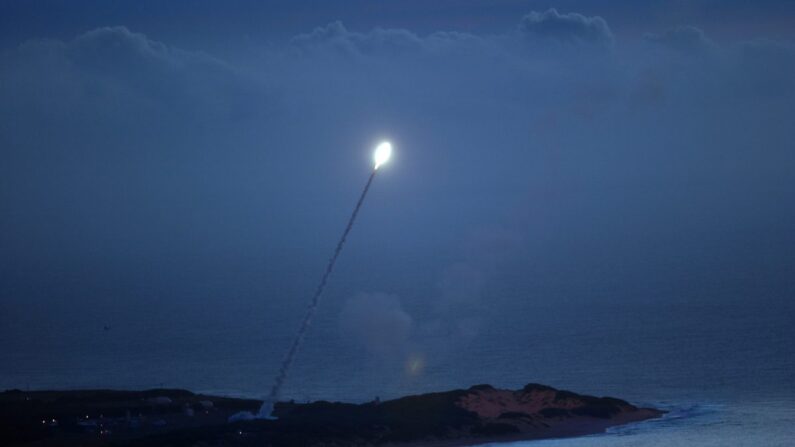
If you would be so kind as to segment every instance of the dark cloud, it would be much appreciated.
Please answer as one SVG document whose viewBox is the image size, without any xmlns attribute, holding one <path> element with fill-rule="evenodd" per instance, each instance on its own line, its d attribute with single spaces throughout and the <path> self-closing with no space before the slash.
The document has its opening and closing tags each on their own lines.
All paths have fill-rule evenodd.
<svg viewBox="0 0 795 447">
<path fill-rule="evenodd" d="M 380 57 L 395 57 L 425 53 L 430 55 L 469 54 L 479 53 L 479 58 L 489 54 L 493 57 L 500 54 L 514 52 L 516 43 L 529 41 L 542 48 L 551 44 L 584 44 L 597 47 L 612 47 L 614 37 L 606 21 L 598 16 L 588 17 L 578 13 L 560 14 L 555 8 L 542 12 L 532 12 L 520 19 L 519 34 L 508 32 L 485 36 L 455 31 L 438 31 L 422 36 L 405 29 L 391 29 L 377 28 L 364 32 L 351 31 L 339 20 L 316 28 L 312 32 L 296 36 L 290 41 L 293 47 L 315 54 L 338 54 Z"/>
<path fill-rule="evenodd" d="M 97 111 L 105 117 L 122 115 L 129 117 L 129 113 L 139 107 L 149 108 L 148 113 L 158 113 L 156 109 L 164 107 L 181 107 L 188 116 L 217 119 L 219 115 L 240 113 L 250 98 L 262 100 L 257 83 L 221 60 L 200 52 L 190 52 L 171 47 L 123 27 L 104 27 L 87 32 L 70 41 L 44 40 L 27 42 L 9 55 L 10 62 L 0 73 L 4 81 L 0 95 L 23 109 L 33 109 L 50 114 L 53 110 L 70 109 L 72 116 L 77 110 Z M 127 107 L 119 109 L 108 105 L 120 106 L 123 102 Z"/>
<path fill-rule="evenodd" d="M 70 41 L 46 40 L 26 42 L 19 49 L 17 55 L 24 60 L 30 60 L 38 58 L 48 58 L 65 60 L 86 71 L 115 77 L 129 79 L 145 74 L 162 79 L 183 72 L 217 71 L 228 74 L 235 72 L 231 67 L 218 59 L 203 53 L 185 51 L 148 38 L 144 34 L 130 32 L 125 26 L 99 28 L 85 33 Z"/>
<path fill-rule="evenodd" d="M 194 54 L 172 49 L 160 42 L 154 41 L 139 33 L 132 33 L 126 27 L 118 26 L 116 27 L 106 27 L 95 29 L 77 37 L 66 45 L 69 52 L 75 59 L 90 63 L 102 61 L 104 66 L 123 64 L 122 68 L 127 68 L 131 66 L 130 62 L 141 64 L 158 63 L 175 64 L 192 60 L 203 59 L 207 61 L 215 61 L 208 56 L 198 57 Z"/>
<path fill-rule="evenodd" d="M 613 34 L 602 18 L 548 11 L 526 15 L 519 29 L 483 34 L 381 28 L 354 30 L 333 22 L 283 44 L 255 45 L 207 54 L 184 50 L 123 28 L 101 28 L 64 41 L 34 41 L 2 54 L 0 65 L 0 200 L 10 212 L 0 215 L 0 243 L 6 255 L 0 283 L 11 284 L 2 297 L 3 311 L 16 316 L 40 315 L 44 306 L 74 309 L 73 324 L 80 326 L 82 310 L 140 306 L 123 317 L 144 319 L 161 305 L 184 317 L 170 325 L 176 333 L 197 323 L 189 317 L 216 311 L 234 328 L 293 330 L 295 303 L 335 237 L 370 166 L 369 144 L 387 135 L 396 141 L 395 164 L 380 174 L 346 252 L 345 265 L 335 277 L 335 291 L 343 296 L 361 288 L 401 294 L 356 296 L 347 303 L 338 323 L 351 341 L 374 353 L 434 344 L 422 338 L 438 339 L 439 348 L 426 351 L 431 362 L 455 340 L 468 344 L 519 309 L 577 299 L 624 303 L 653 298 L 664 288 L 684 300 L 724 294 L 706 282 L 689 289 L 677 285 L 718 274 L 713 255 L 727 278 L 742 278 L 749 259 L 771 259 L 771 269 L 749 272 L 762 280 L 791 267 L 793 212 L 783 204 L 793 202 L 792 150 L 793 54 L 789 45 L 766 41 L 714 46 L 713 57 L 682 57 L 679 51 L 649 51 L 650 41 L 611 46 Z M 706 41 L 702 33 L 686 29 L 649 38 L 658 47 L 698 47 Z M 462 249 L 469 237 L 485 228 L 505 228 L 508 235 Z M 38 286 L 54 272 L 63 272 L 64 282 Z M 18 330 L 20 346 L 37 334 Z M 42 290 L 39 305 L 25 291 Z M 233 343 L 219 338 L 221 352 Z"/>
<path fill-rule="evenodd" d="M 578 13 L 569 13 L 561 14 L 553 8 L 542 13 L 534 11 L 522 18 L 519 30 L 528 37 L 552 40 L 563 43 L 581 43 L 608 46 L 613 45 L 614 37 L 606 21 L 600 16 L 587 17 Z"/>
<path fill-rule="evenodd" d="M 738 49 L 737 66 L 738 70 L 733 74 L 742 77 L 738 80 L 743 84 L 736 86 L 748 94 L 762 93 L 769 97 L 779 100 L 791 99 L 795 93 L 795 45 L 764 39 L 756 39 L 751 41 L 741 43 Z"/>
<path fill-rule="evenodd" d="M 366 32 L 358 32 L 349 30 L 343 23 L 337 21 L 315 28 L 312 32 L 295 36 L 290 42 L 293 48 L 297 48 L 305 53 L 335 55 L 382 57 L 396 57 L 429 53 L 448 53 L 466 52 L 485 45 L 485 41 L 480 37 L 466 33 L 451 31 L 441 31 L 432 33 L 426 36 L 420 36 L 408 30 L 376 28 Z"/>
<path fill-rule="evenodd" d="M 714 44 L 705 34 L 701 29 L 693 26 L 684 26 L 668 30 L 660 34 L 646 33 L 643 38 L 648 42 L 666 47 L 677 51 L 686 52 L 700 52 L 707 51 L 714 48 Z"/>
<path fill-rule="evenodd" d="M 91 252 L 112 256 L 152 249 L 181 232 L 183 248 L 191 245 L 187 221 L 201 220 L 191 228 L 199 229 L 209 221 L 184 195 L 229 196 L 237 179 L 231 178 L 219 182 L 213 163 L 219 156 L 228 161 L 237 148 L 225 144 L 238 126 L 249 127 L 254 117 L 262 117 L 274 106 L 263 84 L 214 57 L 203 53 L 180 50 L 121 27 L 95 29 L 70 40 L 35 40 L 4 54 L 0 74 L 0 143 L 6 150 L 0 173 L 9 187 L 0 189 L 0 198 L 17 212 L 0 221 L 5 245 L 32 259 L 60 251 L 75 259 L 84 259 Z M 58 215 L 61 225 L 49 229 L 47 216 Z M 168 224 L 183 229 L 166 236 L 163 232 Z"/>
<path fill-rule="evenodd" d="M 424 44 L 422 40 L 414 34 L 406 30 L 396 29 L 385 29 L 377 28 L 365 33 L 350 32 L 341 22 L 337 21 L 320 27 L 307 34 L 302 34 L 292 39 L 291 43 L 299 48 L 311 50 L 329 50 L 356 55 L 378 55 L 387 56 L 419 51 L 423 48 Z"/>
</svg>

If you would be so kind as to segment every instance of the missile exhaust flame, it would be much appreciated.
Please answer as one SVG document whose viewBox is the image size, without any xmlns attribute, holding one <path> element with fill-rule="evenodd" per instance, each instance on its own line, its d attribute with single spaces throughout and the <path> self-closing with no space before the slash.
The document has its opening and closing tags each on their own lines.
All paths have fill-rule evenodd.
<svg viewBox="0 0 795 447">
<path fill-rule="evenodd" d="M 384 142 L 378 145 L 374 153 L 375 166 L 374 169 L 376 170 L 390 159 L 392 151 L 392 145 L 388 142 Z"/>
</svg>

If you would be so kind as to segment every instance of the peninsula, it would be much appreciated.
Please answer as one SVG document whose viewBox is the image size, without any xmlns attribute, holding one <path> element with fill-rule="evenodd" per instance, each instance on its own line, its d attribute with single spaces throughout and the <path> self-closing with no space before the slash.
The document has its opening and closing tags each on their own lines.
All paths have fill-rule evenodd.
<svg viewBox="0 0 795 447">
<path fill-rule="evenodd" d="M 308 403 L 280 402 L 275 407 L 276 420 L 254 420 L 229 423 L 227 418 L 240 411 L 256 411 L 262 402 L 255 400 L 203 395 L 177 389 L 157 389 L 141 391 L 86 390 L 72 391 L 32 391 L 10 390 L 0 394 L 0 444 L 15 446 L 130 446 L 134 447 L 210 445 L 214 446 L 415 445 L 452 446 L 504 441 L 578 436 L 603 432 L 610 427 L 660 417 L 664 412 L 651 408 L 640 408 L 618 398 L 588 396 L 537 384 L 529 384 L 518 390 L 497 389 L 489 385 L 479 385 L 464 389 L 418 395 L 359 404 L 321 401 Z"/>
</svg>

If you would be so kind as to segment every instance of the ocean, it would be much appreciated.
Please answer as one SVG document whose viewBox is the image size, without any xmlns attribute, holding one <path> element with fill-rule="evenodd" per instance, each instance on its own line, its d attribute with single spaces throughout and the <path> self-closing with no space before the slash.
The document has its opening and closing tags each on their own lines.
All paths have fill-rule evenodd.
<svg viewBox="0 0 795 447">
<path fill-rule="evenodd" d="M 463 319 L 468 330 L 441 322 L 414 320 L 414 330 L 407 343 L 376 353 L 342 333 L 339 319 L 343 301 L 339 289 L 326 297 L 285 386 L 284 399 L 361 401 L 489 383 L 498 387 L 517 388 L 532 381 L 582 393 L 612 396 L 670 411 L 664 418 L 614 429 L 607 433 L 583 438 L 513 443 L 517 446 L 795 446 L 795 305 L 786 299 L 667 301 L 651 300 L 604 304 L 593 301 L 552 302 L 529 299 L 497 299 L 475 319 Z M 52 313 L 34 312 L 35 299 L 25 317 L 19 307 L 15 318 L 4 318 L 0 343 L 0 388 L 40 389 L 173 387 L 234 396 L 264 397 L 304 308 L 301 300 L 291 300 L 278 307 L 273 302 L 244 299 L 209 300 L 190 306 L 155 297 L 137 301 L 96 301 L 93 306 L 50 302 Z M 423 306 L 419 300 L 404 299 L 405 312 L 416 315 Z"/>
</svg>

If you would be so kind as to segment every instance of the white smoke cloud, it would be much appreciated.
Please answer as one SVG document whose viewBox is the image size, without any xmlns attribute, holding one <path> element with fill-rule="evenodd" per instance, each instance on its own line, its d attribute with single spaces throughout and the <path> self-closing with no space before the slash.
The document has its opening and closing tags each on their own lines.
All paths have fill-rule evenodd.
<svg viewBox="0 0 795 447">
<path fill-rule="evenodd" d="M 413 320 L 403 309 L 400 300 L 397 296 L 380 293 L 362 293 L 348 299 L 345 303 L 340 313 L 339 322 L 342 333 L 347 337 L 350 342 L 365 348 L 369 353 L 378 356 L 392 356 L 405 353 L 409 341 L 412 334 Z"/>
<path fill-rule="evenodd" d="M 478 231 L 468 237 L 459 260 L 446 267 L 441 273 L 436 285 L 436 293 L 431 300 L 433 320 L 425 320 L 424 330 L 431 335 L 443 335 L 450 338 L 450 343 L 467 342 L 479 334 L 484 321 L 489 318 L 487 299 L 494 299 L 489 294 L 489 287 L 498 275 L 502 265 L 511 259 L 516 248 L 521 245 L 521 236 L 512 231 L 491 228 Z"/>
</svg>

